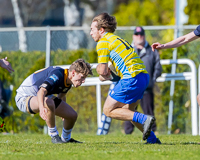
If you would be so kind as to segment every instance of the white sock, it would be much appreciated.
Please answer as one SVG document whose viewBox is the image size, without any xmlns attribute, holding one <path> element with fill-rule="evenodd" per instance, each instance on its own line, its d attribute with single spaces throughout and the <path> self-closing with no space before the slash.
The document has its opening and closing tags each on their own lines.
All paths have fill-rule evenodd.
<svg viewBox="0 0 200 160">
<path fill-rule="evenodd" d="M 59 134 L 57 130 L 56 126 L 53 128 L 49 128 L 48 126 L 48 134 L 52 137 L 53 137 Z"/>
<path fill-rule="evenodd" d="M 70 140 L 71 138 L 71 133 L 72 129 L 68 130 L 67 130 L 63 128 L 61 137 L 62 141 L 66 142 Z"/>
</svg>

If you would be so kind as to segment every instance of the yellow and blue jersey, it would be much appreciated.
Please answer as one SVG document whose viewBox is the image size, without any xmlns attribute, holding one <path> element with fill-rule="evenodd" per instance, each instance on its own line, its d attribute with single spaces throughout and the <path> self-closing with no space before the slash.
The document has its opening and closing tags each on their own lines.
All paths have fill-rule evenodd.
<svg viewBox="0 0 200 160">
<path fill-rule="evenodd" d="M 108 63 L 109 60 L 113 65 L 115 68 L 118 75 L 119 77 L 120 75 L 121 79 L 126 79 L 134 77 L 140 73 L 147 73 L 145 66 L 143 63 L 143 62 L 137 54 L 132 46 L 126 41 L 118 36 L 114 35 L 113 33 L 109 33 L 107 32 L 98 42 L 96 47 L 98 56 L 98 63 Z"/>
</svg>

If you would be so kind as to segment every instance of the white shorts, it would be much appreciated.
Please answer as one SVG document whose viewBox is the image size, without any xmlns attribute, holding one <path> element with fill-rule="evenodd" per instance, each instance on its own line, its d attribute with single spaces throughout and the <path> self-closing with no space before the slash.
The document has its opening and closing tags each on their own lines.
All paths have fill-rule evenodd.
<svg viewBox="0 0 200 160">
<path fill-rule="evenodd" d="M 34 96 L 25 96 L 18 93 L 17 94 L 15 98 L 15 101 L 17 106 L 19 110 L 26 113 L 30 113 L 29 109 L 27 109 L 31 106 L 29 105 L 30 99 Z"/>
<path fill-rule="evenodd" d="M 34 97 L 33 95 L 29 96 L 31 95 L 27 95 L 25 96 L 19 93 L 18 92 L 15 98 L 15 101 L 17 106 L 20 111 L 31 114 L 35 114 L 30 107 L 30 101 L 32 97 Z M 53 95 L 48 95 L 47 97 L 51 98 L 52 99 L 53 99 L 57 98 Z"/>
</svg>

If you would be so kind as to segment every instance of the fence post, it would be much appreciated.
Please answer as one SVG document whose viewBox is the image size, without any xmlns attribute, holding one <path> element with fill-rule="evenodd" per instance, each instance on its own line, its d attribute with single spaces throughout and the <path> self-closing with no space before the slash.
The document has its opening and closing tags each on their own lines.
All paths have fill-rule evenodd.
<svg viewBox="0 0 200 160">
<path fill-rule="evenodd" d="M 51 45 L 50 47 L 51 41 L 51 33 L 50 28 L 51 27 L 47 26 L 46 35 L 46 56 L 45 67 L 49 67 L 50 65 L 50 55 L 51 47 L 50 49 Z"/>
<path fill-rule="evenodd" d="M 101 124 L 101 86 L 102 85 L 98 84 L 96 86 L 96 97 L 97 103 L 96 101 L 97 105 L 97 122 L 99 128 Z"/>
<path fill-rule="evenodd" d="M 50 65 L 50 55 L 51 47 L 50 49 L 51 39 L 51 33 L 50 28 L 51 27 L 47 26 L 46 35 L 46 54 L 45 67 L 49 67 Z M 44 134 L 48 134 L 48 126 L 44 126 L 44 131 L 43 129 L 44 133 Z"/>
</svg>

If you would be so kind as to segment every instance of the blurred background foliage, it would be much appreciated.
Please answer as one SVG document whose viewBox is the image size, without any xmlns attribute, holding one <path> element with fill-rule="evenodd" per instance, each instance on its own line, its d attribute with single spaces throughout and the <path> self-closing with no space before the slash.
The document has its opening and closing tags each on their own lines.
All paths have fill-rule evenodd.
<svg viewBox="0 0 200 160">
<path fill-rule="evenodd" d="M 141 25 L 139 26 L 150 25 L 168 25 L 173 24 L 175 23 L 174 14 L 174 0 L 162 1 L 164 0 L 130 0 L 128 4 L 123 3 L 116 9 L 116 13 L 113 15 L 116 16 L 118 26 L 134 26 Z"/>
<path fill-rule="evenodd" d="M 15 103 L 14 98 L 16 94 L 16 90 L 26 77 L 31 74 L 35 71 L 45 67 L 45 53 L 37 51 L 35 52 L 25 53 L 19 52 L 5 52 L 1 53 L 2 57 L 7 56 L 9 61 L 12 62 L 12 65 L 16 72 L 10 74 L 0 67 L 0 74 L 1 78 L 5 83 L 5 87 L 9 87 L 7 86 L 11 83 L 14 87 L 10 104 L 14 110 L 13 115 L 5 118 L 6 125 L 7 131 L 18 132 L 37 132 L 42 133 L 45 122 L 40 118 L 38 114 L 34 115 L 25 114 L 18 110 Z M 87 87 L 72 88 L 68 93 L 66 97 L 67 103 L 71 105 L 78 113 L 79 116 L 76 124 L 74 128 L 74 132 L 91 132 L 95 133 L 97 129 L 97 125 L 96 92 L 96 86 L 89 86 Z M 180 129 L 181 133 L 191 133 L 191 128 L 190 95 L 190 91 L 189 82 L 185 81 L 176 81 L 175 87 L 174 102 L 174 108 L 173 125 L 172 130 Z M 165 133 L 167 130 L 167 126 L 168 110 L 169 102 L 170 82 L 166 82 L 162 83 L 157 83 L 154 90 L 155 92 L 155 98 L 156 114 L 158 129 L 159 133 Z M 81 50 L 69 51 L 62 51 L 60 50 L 51 52 L 51 65 L 62 65 L 71 64 L 75 60 L 79 58 L 83 58 L 87 61 L 91 63 L 97 63 L 97 55 L 95 49 L 93 50 L 79 49 Z M 193 51 L 198 54 L 189 54 L 190 47 L 189 45 L 182 48 L 179 48 L 178 53 L 179 58 L 185 58 L 185 56 L 197 62 L 196 65 L 198 65 L 197 58 L 199 54 L 192 46 Z M 122 130 L 123 125 L 123 121 L 112 120 L 110 131 L 111 132 Z M 110 86 L 104 85 L 101 88 L 101 94 L 102 106 L 106 98 Z M 163 50 L 161 56 L 162 59 L 172 59 L 172 49 L 169 50 Z M 177 72 L 182 72 L 189 71 L 189 67 L 185 65 L 177 65 Z M 171 66 L 163 66 L 163 73 L 171 73 Z M 60 118 L 57 118 L 57 125 L 59 129 L 62 129 L 62 122 Z M 97 76 L 96 72 L 94 70 L 95 76 Z M 141 109 L 139 106 L 139 112 Z"/>
<path fill-rule="evenodd" d="M 11 83 L 14 87 L 11 100 L 9 105 L 13 107 L 14 111 L 12 116 L 5 118 L 7 131 L 18 132 L 37 132 L 42 133 L 45 123 L 38 115 L 33 115 L 25 114 L 18 110 L 15 103 L 14 98 L 16 94 L 16 90 L 25 78 L 37 70 L 45 67 L 45 52 L 36 51 L 25 53 L 18 51 L 16 52 L 2 52 L 1 57 L 7 56 L 9 61 L 16 72 L 10 74 L 0 67 L 0 77 L 4 82 L 5 87 L 8 87 Z M 175 25 L 175 1 L 173 0 L 164 1 L 160 0 L 131 0 L 123 2 L 116 6 L 113 14 L 116 18 L 119 26 L 129 26 L 162 25 Z M 67 103 L 71 105 L 78 113 L 79 116 L 76 124 L 74 128 L 74 132 L 91 132 L 95 133 L 97 129 L 96 90 L 95 86 L 72 88 L 67 95 Z M 174 101 L 174 110 L 172 132 L 173 133 L 179 130 L 179 133 L 191 133 L 191 118 L 190 89 L 188 81 L 176 81 L 175 86 L 175 91 L 173 99 Z M 157 121 L 158 132 L 162 133 L 166 133 L 167 129 L 168 114 L 170 97 L 170 82 L 165 82 L 163 83 L 157 83 L 154 90 L 155 92 L 155 113 Z M 97 55 L 95 50 L 79 49 L 80 50 L 67 51 L 59 50 L 51 52 L 51 65 L 62 65 L 71 64 L 75 59 L 82 58 L 91 63 L 97 63 Z M 199 39 L 195 41 L 191 42 L 193 45 L 188 44 L 178 48 L 178 52 L 177 58 L 188 58 L 194 61 L 197 69 L 200 61 Z M 157 41 L 161 43 L 165 43 L 172 40 L 174 37 L 174 32 L 171 30 L 163 30 L 158 33 L 146 31 L 146 39 L 151 44 Z M 200 1 L 187 0 L 188 4 L 184 11 L 189 17 L 187 24 L 200 24 L 199 14 Z M 123 121 L 112 120 L 110 131 L 111 132 L 122 130 L 123 125 Z M 159 50 L 161 59 L 172 59 L 172 55 L 173 49 Z M 102 86 L 102 105 L 103 105 L 108 92 L 109 86 Z M 189 67 L 185 65 L 177 65 L 176 72 L 184 72 L 189 71 Z M 163 66 L 163 73 L 171 73 L 171 66 Z M 62 130 L 62 122 L 58 117 L 56 122 L 59 130 Z M 132 31 L 127 33 L 131 39 L 127 39 L 131 44 Z M 188 33 L 193 30 L 188 30 L 181 33 L 184 34 Z M 120 35 L 120 30 L 115 33 L 123 37 L 126 35 Z M 142 110 L 138 107 L 140 112 Z"/>
</svg>

